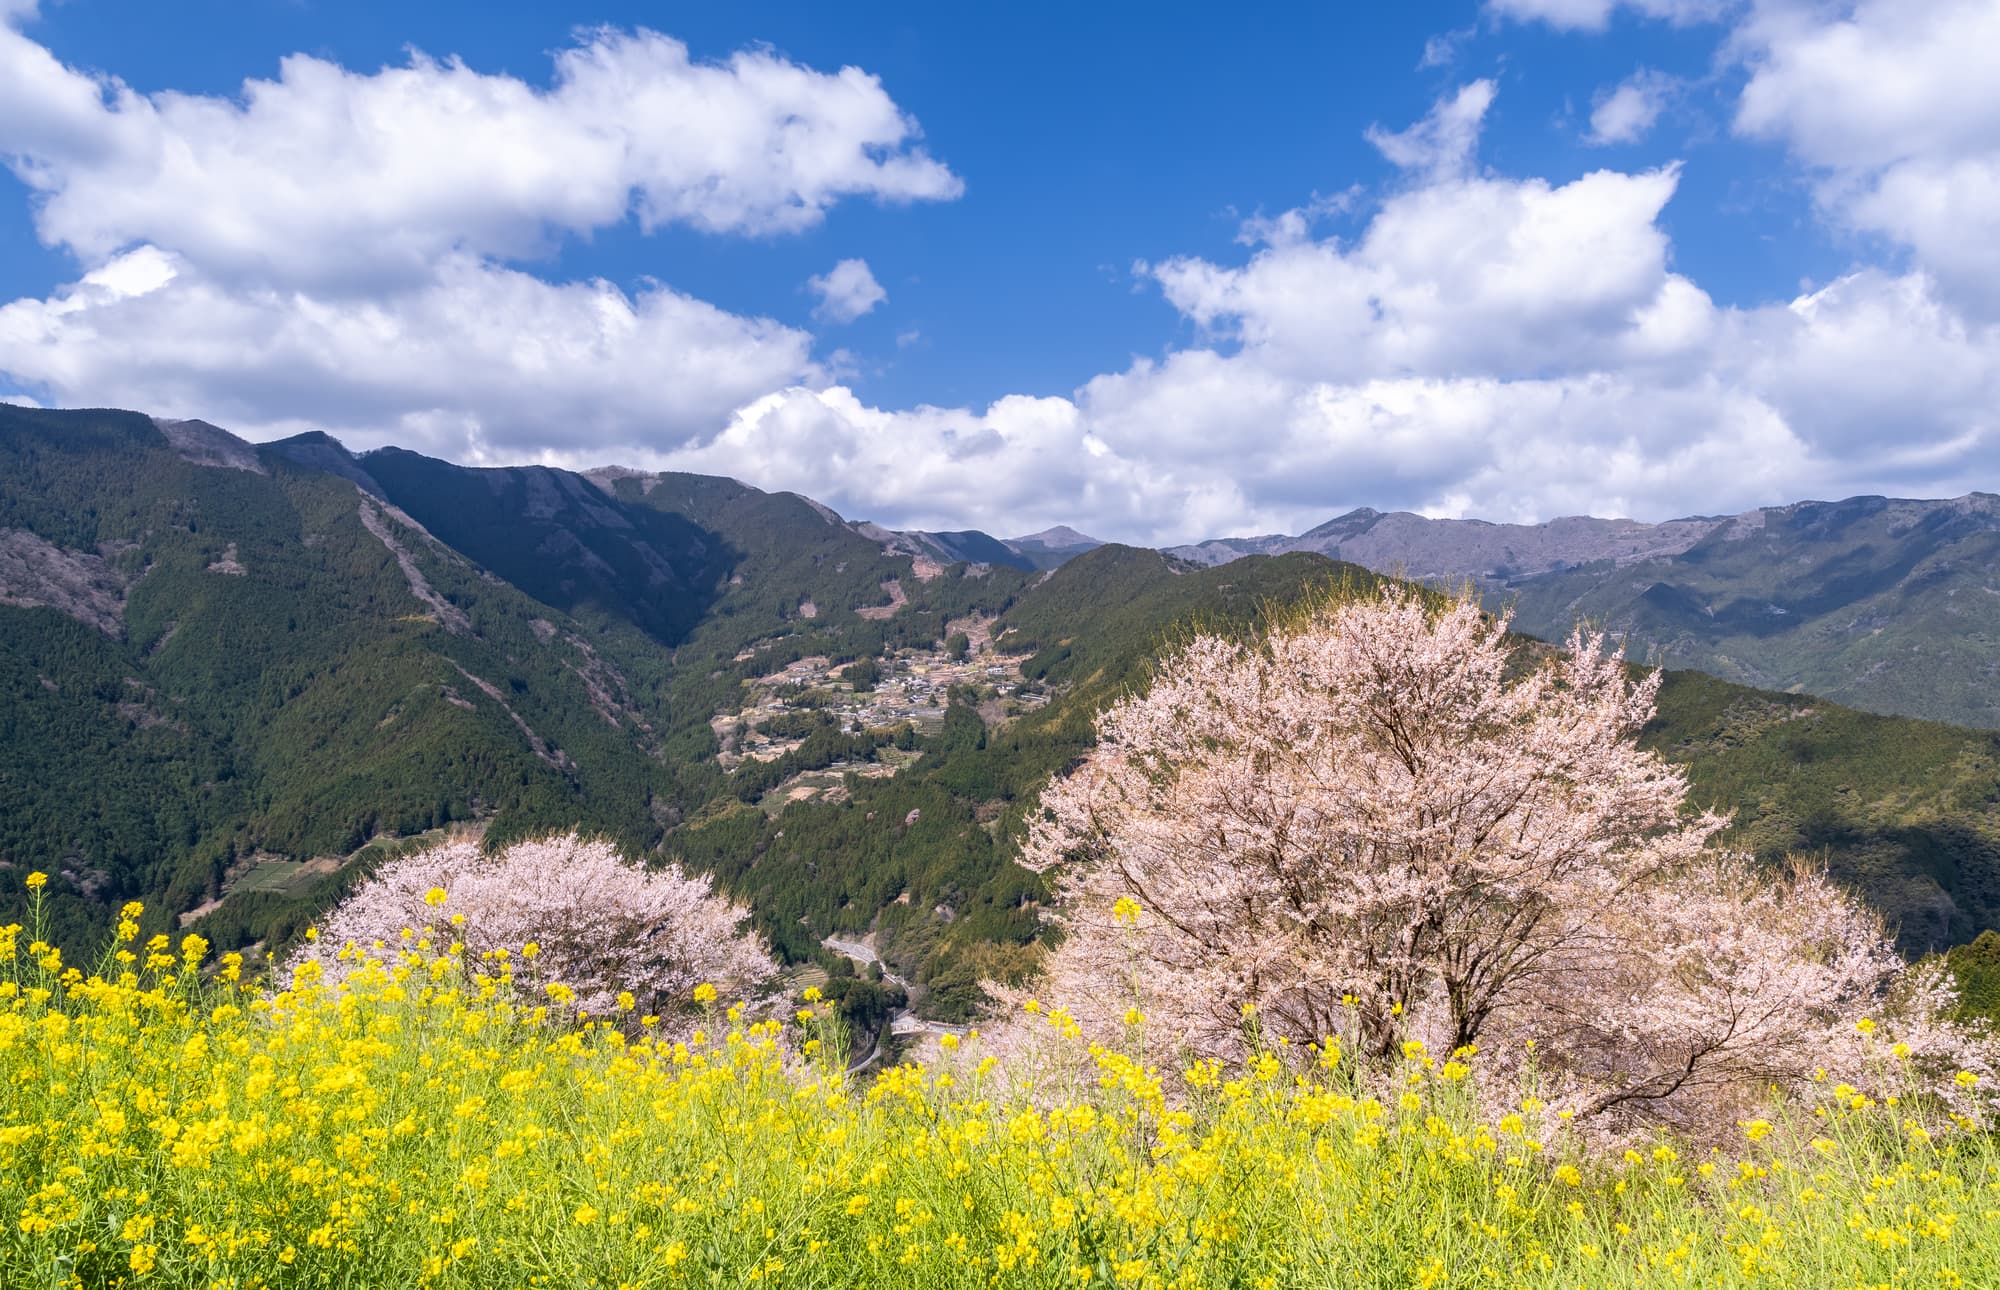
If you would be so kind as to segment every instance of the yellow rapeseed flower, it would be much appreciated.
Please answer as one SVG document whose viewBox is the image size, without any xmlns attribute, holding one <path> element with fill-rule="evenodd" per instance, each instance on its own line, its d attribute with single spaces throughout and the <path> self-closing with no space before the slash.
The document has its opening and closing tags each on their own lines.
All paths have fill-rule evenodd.
<svg viewBox="0 0 2000 1290">
<path fill-rule="evenodd" d="M 26 878 L 26 886 L 31 890 L 39 890 L 45 886 L 47 881 L 47 874 L 41 871 L 33 871 Z"/>
</svg>

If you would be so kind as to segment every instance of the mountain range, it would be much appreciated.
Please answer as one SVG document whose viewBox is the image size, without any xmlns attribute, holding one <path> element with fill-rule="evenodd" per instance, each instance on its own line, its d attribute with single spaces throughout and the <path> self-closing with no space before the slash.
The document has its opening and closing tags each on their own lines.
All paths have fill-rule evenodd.
<svg viewBox="0 0 2000 1290">
<path fill-rule="evenodd" d="M 1023 537 L 999 539 L 977 530 L 932 532 L 920 531 L 892 531 L 864 522 L 855 528 L 897 550 L 946 564 L 962 562 L 1003 565 L 1027 571 L 1045 571 L 1105 544 L 1068 526 L 1057 526 Z"/>
<path fill-rule="evenodd" d="M 1473 576 L 1516 603 L 1516 628 L 1532 631 L 1641 578 L 1713 589 L 1766 579 L 1786 602 L 1935 606 L 1935 631 L 1971 629 L 1950 607 L 1976 598 L 1990 502 L 1807 505 L 1670 528 L 1617 521 L 1562 522 L 1495 539 L 1486 525 L 1356 513 L 1314 531 L 1336 551 L 1234 552 L 1227 563 L 1109 544 L 1063 528 L 1004 542 L 976 532 L 902 532 L 847 520 L 819 502 L 722 478 L 614 469 L 467 468 L 395 448 L 356 454 L 318 433 L 255 446 L 202 422 L 161 422 L 133 412 L 0 408 L 0 867 L 47 869 L 58 935 L 84 945 L 127 898 L 147 901 L 150 930 L 198 925 L 217 945 L 280 949 L 383 854 L 458 830 L 503 838 L 575 826 L 716 874 L 790 962 L 823 960 L 825 937 L 869 935 L 936 1016 L 965 1015 L 986 979 L 1031 962 L 1044 889 L 1010 857 L 1035 789 L 1089 746 L 1092 714 L 1189 627 L 1252 631 L 1268 609 L 1335 581 L 1366 587 L 1371 563 L 1429 577 Z M 1647 742 L 1687 768 L 1701 799 L 1734 811 L 1733 838 L 1761 856 L 1814 853 L 1882 910 L 1912 952 L 1964 943 L 2000 918 L 2000 736 L 1671 671 Z M 1817 638 L 1764 634 L 1804 651 Z"/>
<path fill-rule="evenodd" d="M 1989 728 L 2000 727 L 2000 495 L 1976 493 L 1946 501 L 1865 497 L 1760 508 L 1732 516 L 1683 518 L 1657 524 L 1574 516 L 1526 526 L 1354 510 L 1300 535 L 1215 540 L 1169 549 L 1177 557 L 1212 566 L 1250 555 L 1308 551 L 1421 580 L 1471 580 L 1526 633 L 1558 640 L 1580 621 L 1625 638 L 1633 656 L 1671 667 L 1696 668 L 1755 687 L 1818 694 L 1859 708 Z"/>
</svg>

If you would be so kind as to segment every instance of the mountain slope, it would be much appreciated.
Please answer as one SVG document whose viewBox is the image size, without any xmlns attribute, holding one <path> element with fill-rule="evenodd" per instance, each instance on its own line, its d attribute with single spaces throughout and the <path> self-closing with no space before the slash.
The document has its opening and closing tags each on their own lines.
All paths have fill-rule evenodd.
<svg viewBox="0 0 2000 1290">
<path fill-rule="evenodd" d="M 1435 519 L 1406 512 L 1386 513 L 1360 507 L 1294 537 L 1285 535 L 1218 539 L 1169 549 L 1169 553 L 1201 564 L 1219 564 L 1247 555 L 1310 551 L 1384 572 L 1394 571 L 1416 579 L 1472 577 L 1487 585 L 1508 585 L 1521 578 L 1580 564 L 1603 561 L 1619 564 L 1642 558 L 1676 554 L 1731 522 L 1726 518 L 1694 517 L 1650 525 L 1631 520 L 1566 517 L 1534 525 L 1492 523 L 1481 520 Z"/>
<path fill-rule="evenodd" d="M 1977 494 L 1945 503 L 1872 498 L 1769 508 L 1712 533 L 1680 554 L 1611 567 L 1599 564 L 1528 579 L 1511 588 L 1517 621 L 1524 631 L 1551 634 L 1581 617 L 1632 637 L 1635 652 L 1760 687 L 1811 692 L 1865 709 L 1990 728 L 2000 726 L 2000 496 Z"/>
<path fill-rule="evenodd" d="M 665 644 L 677 644 L 705 616 L 730 565 L 721 539 L 678 514 L 621 504 L 584 476 L 547 467 L 467 468 L 392 447 L 369 453 L 355 464 L 397 504 L 443 542 L 541 602 L 583 619 L 623 619 Z"/>
<path fill-rule="evenodd" d="M 1010 719 L 997 719 L 992 696 L 972 691 L 955 698 L 946 726 L 917 767 L 887 781 L 850 780 L 845 799 L 795 802 L 773 816 L 745 811 L 696 822 L 669 840 L 677 850 L 814 934 L 878 932 L 885 958 L 928 991 L 924 1006 L 937 1015 L 960 1016 L 976 1001 L 978 980 L 1018 969 L 1030 956 L 1040 884 L 1009 861 L 1024 815 L 1041 783 L 1090 746 L 1094 711 L 1145 676 L 1154 658 L 1191 630 L 1254 631 L 1268 610 L 1329 586 L 1365 593 L 1378 576 L 1310 553 L 1251 558 L 1207 569 L 1155 552 L 1111 546 L 1076 559 L 1021 592 L 993 624 L 993 640 L 1052 701 Z M 1793 852 L 1817 857 L 1885 914 L 1913 954 L 1968 940 L 2000 920 L 2000 735 L 1859 712 L 1822 701 L 1745 689 L 1696 672 L 1669 672 L 1646 744 L 1689 769 L 1696 800 L 1737 812 L 1729 839 L 1774 864 Z"/>
<path fill-rule="evenodd" d="M 1556 639 L 1580 619 L 1628 637 L 1633 653 L 1673 667 L 1695 667 L 1755 687 L 1816 693 L 1862 709 L 1987 728 L 2000 727 L 2000 629 L 2000 495 L 1974 494 L 1938 502 L 1866 497 L 1765 508 L 1730 517 L 1695 517 L 1656 524 L 1574 517 L 1536 525 L 1502 525 L 1361 510 L 1339 517 L 1303 535 L 1219 540 L 1171 550 L 1174 555 L 1212 565 L 1253 553 L 1311 550 L 1386 572 L 1427 579 L 1474 579 L 1495 607 L 1510 606 L 1522 631 Z"/>
<path fill-rule="evenodd" d="M 978 530 L 961 530 L 940 532 L 905 531 L 903 535 L 919 543 L 945 563 L 962 562 L 1004 565 L 1029 571 L 1036 567 L 1033 561 L 1006 543 Z"/>
<path fill-rule="evenodd" d="M 1093 715 L 1189 630 L 1254 631 L 1269 610 L 1334 583 L 1364 592 L 1378 576 L 1306 551 L 1206 567 L 1157 552 L 1098 546 L 1044 573 L 912 553 L 908 536 L 850 523 L 809 499 L 696 475 L 467 469 L 393 450 L 356 457 L 318 435 L 255 448 L 203 423 L 159 424 L 131 413 L 0 409 L 0 864 L 47 869 L 63 935 L 81 942 L 128 896 L 147 900 L 156 920 L 188 914 L 220 945 L 283 941 L 392 844 L 446 828 L 485 828 L 493 838 L 574 826 L 616 837 L 637 854 L 682 856 L 752 903 L 760 926 L 793 961 L 825 956 L 823 937 L 875 934 L 885 957 L 926 991 L 933 1014 L 963 1015 L 983 978 L 1020 971 L 1035 955 L 1042 884 L 1010 861 L 1037 787 L 1090 745 Z M 1732 837 L 1771 861 L 1797 849 L 1820 857 L 1890 918 L 1912 952 L 1968 941 L 2000 918 L 2000 735 L 1859 712 L 1819 699 L 1751 690 L 1693 672 L 1671 672 L 1648 743 L 1688 767 L 1699 799 L 1737 812 Z M 1923 586 L 1927 560 L 1982 560 L 1980 517 L 1901 519 L 1893 506 L 1798 514 L 1760 528 L 1769 547 L 1719 528 L 1668 560 L 1746 583 L 1755 564 L 1847 544 L 1806 582 L 1772 588 L 1802 609 Z"/>
<path fill-rule="evenodd" d="M 56 413 L 0 407 L 0 529 L 11 543 L 91 574 L 91 592 L 81 600 L 49 594 L 48 578 L 8 571 L 0 614 L 0 732 L 0 861 L 68 871 L 50 890 L 65 920 L 89 925 L 124 897 L 145 896 L 167 914 L 219 896 L 240 856 L 295 860 L 347 854 L 378 833 L 409 834 L 455 821 L 484 820 L 505 831 L 584 821 L 629 832 L 646 819 L 649 788 L 665 778 L 646 751 L 651 713 L 577 624 L 486 574 L 352 482 L 237 443 L 228 465 L 206 450 L 187 454 L 147 417 L 115 412 Z M 325 898 L 327 882 L 298 889 L 302 908 Z"/>
<path fill-rule="evenodd" d="M 1067 526 L 1058 526 L 1032 534 L 1004 540 L 1004 544 L 1038 569 L 1051 569 L 1103 545 L 1100 541 Z"/>
</svg>

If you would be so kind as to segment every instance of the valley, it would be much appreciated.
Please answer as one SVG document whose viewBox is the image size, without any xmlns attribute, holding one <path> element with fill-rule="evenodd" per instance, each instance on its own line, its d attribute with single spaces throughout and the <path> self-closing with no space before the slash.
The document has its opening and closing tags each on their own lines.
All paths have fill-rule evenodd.
<svg viewBox="0 0 2000 1290">
<path fill-rule="evenodd" d="M 1311 550 L 1249 554 L 1215 564 L 1063 534 L 984 546 L 973 534 L 915 536 L 849 522 L 812 500 L 696 475 L 465 468 L 393 449 L 356 456 L 321 435 L 252 447 L 213 429 L 167 432 L 134 413 L 0 411 L 0 699 L 0 865 L 47 867 L 58 934 L 84 944 L 128 897 L 223 946 L 276 955 L 387 853 L 451 832 L 505 841 L 572 826 L 715 875 L 790 965 L 832 969 L 831 940 L 867 944 L 911 990 L 926 1022 L 960 1024 L 980 1006 L 983 981 L 1013 979 L 1035 964 L 1047 889 L 1012 858 L 1041 784 L 1091 747 L 1091 715 L 1194 629 L 1248 633 L 1305 596 L 1365 592 L 1381 575 Z M 1687 768 L 1698 800 L 1733 813 L 1731 838 L 1773 864 L 1794 851 L 1819 857 L 1886 916 L 1910 954 L 1968 943 L 2000 919 L 2000 735 L 1790 694 L 1787 676 L 1737 669 L 1755 688 L 1690 669 L 1671 671 L 1646 742 Z M 1853 574 L 1834 590 L 1906 598 L 1928 576 L 1942 606 L 1961 605 L 1985 522 L 1977 506 L 1948 522 L 1892 507 L 1771 516 L 1749 536 L 1713 530 L 1672 554 L 1687 535 L 1611 534 L 1633 548 L 1601 563 L 1625 576 L 1663 560 L 1733 578 L 1812 550 Z M 1595 564 L 1530 571 L 1487 573 L 1516 607 L 1516 627 L 1558 638 L 1567 627 L 1553 579 L 1609 576 Z M 1563 560 L 1588 553 L 1589 532 L 1561 536 Z"/>
</svg>

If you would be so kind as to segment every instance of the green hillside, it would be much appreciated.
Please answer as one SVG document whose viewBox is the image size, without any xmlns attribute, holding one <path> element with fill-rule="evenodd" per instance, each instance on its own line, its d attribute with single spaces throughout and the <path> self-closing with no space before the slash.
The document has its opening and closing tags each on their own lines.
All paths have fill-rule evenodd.
<svg viewBox="0 0 2000 1290">
<path fill-rule="evenodd" d="M 1039 784 L 1090 746 L 1092 714 L 1119 691 L 1142 680 L 1153 657 L 1192 629 L 1252 630 L 1268 608 L 1332 584 L 1365 590 L 1376 575 L 1311 554 L 1248 558 L 1210 569 L 1190 566 L 1155 552 L 1107 546 L 1073 561 L 1021 594 L 1000 617 L 995 637 L 1003 647 L 1029 653 L 1020 672 L 1057 690 L 1057 702 L 990 729 L 965 695 L 919 767 L 888 782 L 852 780 L 847 802 L 795 804 L 775 818 L 738 810 L 679 831 L 669 844 L 699 864 L 716 869 L 790 927 L 849 934 L 877 926 L 891 964 L 932 991 L 928 1006 L 944 1016 L 961 1015 L 976 999 L 975 981 L 1022 964 L 1036 929 L 1037 881 L 1008 862 L 1022 816 Z M 1694 672 L 1671 672 L 1646 743 L 1689 768 L 1698 799 L 1737 812 L 1730 839 L 1773 863 L 1796 851 L 1819 857 L 1889 918 L 1907 952 L 1919 953 L 1969 940 L 2000 920 L 2000 735 L 1862 713 L 1817 700 L 1750 690 Z"/>
<path fill-rule="evenodd" d="M 147 418 L 127 413 L 48 413 L 0 406 L 0 530 L 40 562 L 11 566 L 0 614 L 0 861 L 62 871 L 50 892 L 67 929 L 97 925 L 125 897 L 177 912 L 219 896 L 238 857 L 344 856 L 378 834 L 406 835 L 455 821 L 488 820 L 501 834 L 581 820 L 644 840 L 649 792 L 666 777 L 645 750 L 658 715 L 641 675 L 629 676 L 573 621 L 494 579 L 340 479 L 264 451 L 248 470 L 190 464 Z M 245 932 L 277 931 L 324 902 L 347 874 L 255 898 Z M 47 570 L 100 565 L 106 631 L 82 621 Z"/>
<path fill-rule="evenodd" d="M 383 449 L 357 463 L 388 497 L 445 543 L 541 602 L 589 621 L 624 620 L 665 644 L 677 644 L 703 619 L 729 570 L 730 556 L 719 536 L 672 512 L 621 505 L 579 474 L 544 467 L 466 468 L 398 449 Z"/>
<path fill-rule="evenodd" d="M 1519 629 L 1557 639 L 1580 618 L 1630 634 L 1637 655 L 1758 687 L 1816 694 L 1862 709 L 1981 727 L 2000 727 L 2000 588 L 1992 573 L 2000 564 L 2000 498 L 1976 494 L 1950 502 L 1907 503 L 1875 496 L 1766 509 L 1757 525 L 1727 525 L 1682 554 L 1616 567 L 1607 561 L 1527 579 L 1495 597 L 1513 605 Z"/>
<path fill-rule="evenodd" d="M 806 499 L 696 475 L 468 469 L 393 450 L 355 457 L 317 435 L 255 450 L 205 427 L 165 433 L 141 415 L 2 408 L 0 437 L 0 864 L 47 870 L 62 935 L 87 940 L 124 898 L 143 898 L 158 917 L 191 915 L 220 946 L 283 941 L 395 844 L 464 826 L 499 838 L 574 825 L 717 873 L 788 960 L 832 962 L 824 938 L 868 934 L 936 1016 L 965 1016 L 982 981 L 1032 963 L 1043 888 L 1010 857 L 1037 788 L 1090 745 L 1093 714 L 1192 629 L 1241 632 L 1317 587 L 1370 587 L 1376 576 L 1305 552 L 1201 568 L 1155 552 L 1103 546 L 1048 572 L 913 560 Z M 1670 672 L 1648 743 L 1690 768 L 1698 798 L 1735 811 L 1734 839 L 1766 858 L 1813 853 L 1885 913 L 1911 953 L 1970 943 L 2000 918 L 2000 735 L 1859 712 L 1818 699 L 1748 689 L 1696 672 Z"/>
</svg>

